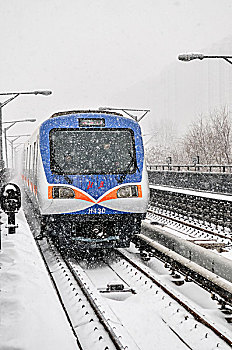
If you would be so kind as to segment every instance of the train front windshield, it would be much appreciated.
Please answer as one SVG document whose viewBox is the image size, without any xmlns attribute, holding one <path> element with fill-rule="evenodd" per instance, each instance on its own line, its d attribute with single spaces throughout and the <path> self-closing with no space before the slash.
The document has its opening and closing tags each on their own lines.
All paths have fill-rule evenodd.
<svg viewBox="0 0 232 350">
<path fill-rule="evenodd" d="M 60 175 L 63 174 L 107 174 L 134 173 L 136 170 L 136 157 L 133 131 L 130 129 L 108 129 L 101 130 L 97 129 L 93 130 L 85 129 L 86 130 L 68 129 L 52 129 L 50 132 L 50 165 L 52 173 Z"/>
</svg>

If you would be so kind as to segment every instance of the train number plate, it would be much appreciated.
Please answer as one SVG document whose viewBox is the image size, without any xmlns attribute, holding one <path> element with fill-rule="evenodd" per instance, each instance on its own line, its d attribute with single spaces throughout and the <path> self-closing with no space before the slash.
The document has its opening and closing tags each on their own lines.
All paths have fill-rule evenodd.
<svg viewBox="0 0 232 350">
<path fill-rule="evenodd" d="M 89 208 L 88 210 L 88 214 L 105 214 L 106 210 L 105 208 Z"/>
</svg>

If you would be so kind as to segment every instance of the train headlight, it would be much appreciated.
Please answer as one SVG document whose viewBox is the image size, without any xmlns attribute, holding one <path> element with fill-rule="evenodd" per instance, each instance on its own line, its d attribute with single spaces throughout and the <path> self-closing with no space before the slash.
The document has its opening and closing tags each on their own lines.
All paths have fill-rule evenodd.
<svg viewBox="0 0 232 350">
<path fill-rule="evenodd" d="M 63 186 L 54 186 L 52 192 L 52 198 L 55 199 L 66 199 L 75 198 L 75 192 L 71 188 Z"/>
<path fill-rule="evenodd" d="M 118 189 L 117 193 L 117 197 L 120 198 L 139 197 L 138 196 L 138 187 L 135 185 L 132 185 L 128 186 L 124 186 Z"/>
</svg>

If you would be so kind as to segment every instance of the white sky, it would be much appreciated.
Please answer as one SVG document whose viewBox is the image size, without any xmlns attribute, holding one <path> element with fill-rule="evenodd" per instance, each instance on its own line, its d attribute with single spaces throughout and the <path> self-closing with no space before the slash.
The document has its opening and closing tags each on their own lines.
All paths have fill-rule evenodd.
<svg viewBox="0 0 232 350">
<path fill-rule="evenodd" d="M 208 47 L 214 43 L 232 34 L 232 0 L 226 0 L 91 0 L 36 0 L 10 0 L 6 1 L 0 0 L 0 31 L 1 53 L 0 57 L 1 69 L 0 92 L 23 91 L 32 91 L 42 89 L 48 89 L 54 91 L 50 97 L 36 96 L 21 96 L 3 108 L 3 121 L 36 117 L 39 123 L 56 111 L 106 106 L 144 108 L 150 108 L 145 97 L 139 101 L 129 91 L 133 86 L 148 79 L 156 78 L 167 65 L 175 61 L 178 54 L 184 52 L 198 51 L 201 47 Z M 35 124 L 22 124 L 18 132 L 30 132 L 34 130 Z M 18 130 L 12 128 L 11 134 L 16 134 Z M 141 96 L 145 93 L 141 89 Z M 3 96 L 0 101 L 4 101 Z"/>
</svg>

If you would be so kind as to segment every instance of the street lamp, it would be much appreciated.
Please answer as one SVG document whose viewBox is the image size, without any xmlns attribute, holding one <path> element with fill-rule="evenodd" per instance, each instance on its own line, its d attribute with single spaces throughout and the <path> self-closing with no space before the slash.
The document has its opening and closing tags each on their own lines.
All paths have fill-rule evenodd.
<svg viewBox="0 0 232 350">
<path fill-rule="evenodd" d="M 4 96 L 9 95 L 26 95 L 24 94 L 28 95 L 32 94 L 37 95 L 39 94 L 47 96 L 52 94 L 52 91 L 46 90 L 41 91 L 35 90 L 37 91 L 23 92 L 14 92 L 0 93 L 0 95 Z M 16 96 L 12 98 L 18 97 Z"/>
<path fill-rule="evenodd" d="M 0 103 L 0 171 L 2 171 L 4 167 L 3 157 L 3 153 L 2 134 L 2 108 L 7 104 L 13 100 L 20 95 L 42 95 L 47 96 L 53 93 L 51 92 L 53 91 L 46 90 L 42 90 L 44 91 L 38 91 L 20 92 L 14 92 L 0 93 L 0 96 L 13 96 L 11 97 L 2 103 Z"/>
<path fill-rule="evenodd" d="M 1 123 L 3 124 L 7 123 L 11 123 L 12 124 L 5 128 L 4 129 L 5 148 L 5 152 L 6 162 L 6 166 L 8 169 L 8 160 L 7 143 L 7 130 L 8 130 L 17 123 L 26 122 L 34 122 L 37 120 L 35 119 L 24 119 L 24 120 L 8 121 Z"/>
<path fill-rule="evenodd" d="M 11 145 L 11 155 L 12 169 L 14 166 L 14 142 L 18 140 L 21 137 L 28 137 L 32 135 L 29 134 L 23 134 L 19 135 L 14 135 L 16 136 L 12 135 L 7 137 L 7 138 Z M 13 138 L 13 140 L 8 139 L 10 138 Z"/>
<path fill-rule="evenodd" d="M 232 56 L 218 55 L 206 55 L 199 53 L 189 53 L 187 54 L 182 54 L 178 55 L 178 59 L 182 61 L 187 62 L 197 59 L 202 60 L 206 58 L 219 59 L 223 59 L 227 61 L 228 63 L 232 64 L 232 60 L 231 62 Z"/>
</svg>

